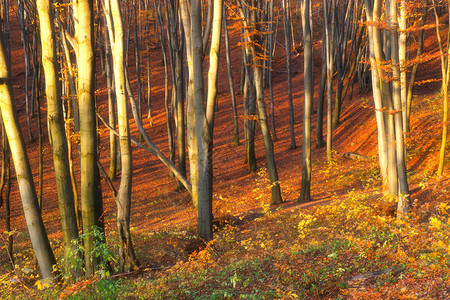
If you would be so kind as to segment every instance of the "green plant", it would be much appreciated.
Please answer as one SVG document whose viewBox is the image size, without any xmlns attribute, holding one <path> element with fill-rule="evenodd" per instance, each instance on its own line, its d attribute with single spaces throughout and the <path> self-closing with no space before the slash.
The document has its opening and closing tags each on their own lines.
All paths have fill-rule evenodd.
<svg viewBox="0 0 450 300">
<path fill-rule="evenodd" d="M 61 261 L 62 264 L 68 266 L 71 274 L 75 274 L 79 273 L 84 270 L 83 261 L 83 257 L 85 253 L 85 249 L 83 245 L 83 241 L 87 235 L 91 235 L 96 242 L 94 247 L 91 251 L 91 256 L 99 259 L 98 269 L 96 273 L 101 279 L 109 277 L 111 269 L 111 265 L 116 262 L 114 255 L 113 246 L 107 244 L 103 230 L 97 226 L 93 226 L 91 230 L 87 230 L 85 233 L 81 234 L 77 240 L 73 240 L 72 243 L 77 246 L 75 250 L 71 253 L 68 258 L 68 262 L 63 258 Z"/>
</svg>

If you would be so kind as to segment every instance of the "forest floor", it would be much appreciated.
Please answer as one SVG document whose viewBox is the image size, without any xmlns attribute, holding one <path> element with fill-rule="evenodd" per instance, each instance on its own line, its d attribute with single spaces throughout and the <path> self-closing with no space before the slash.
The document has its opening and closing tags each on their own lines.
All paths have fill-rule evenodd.
<svg viewBox="0 0 450 300">
<path fill-rule="evenodd" d="M 325 148 L 312 147 L 312 202 L 301 204 L 297 202 L 300 190 L 303 98 L 303 53 L 293 57 L 293 73 L 296 149 L 290 149 L 286 70 L 283 48 L 277 46 L 274 62 L 274 90 L 276 133 L 278 140 L 273 142 L 284 204 L 270 207 L 270 191 L 262 138 L 259 129 L 256 135 L 257 172 L 248 174 L 245 159 L 243 117 L 239 118 L 241 146 L 233 147 L 233 122 L 225 59 L 220 63 L 219 102 L 214 131 L 214 198 L 213 207 L 215 222 L 214 241 L 205 245 L 196 235 L 196 214 L 187 191 L 177 191 L 177 182 L 157 159 L 143 149 L 133 147 L 133 178 L 131 228 L 135 250 L 141 265 L 139 270 L 130 274 L 114 274 L 108 278 L 91 278 L 56 288 L 41 291 L 36 283 L 36 267 L 28 237 L 16 183 L 14 179 L 11 193 L 15 264 L 14 271 L 6 254 L 6 235 L 1 236 L 0 271 L 1 298 L 135 299 L 248 298 L 252 299 L 295 298 L 322 299 L 448 299 L 450 295 L 450 222 L 448 216 L 450 179 L 447 153 L 444 176 L 435 177 L 441 138 L 442 99 L 439 93 L 440 82 L 432 82 L 416 86 L 411 119 L 411 133 L 407 139 L 408 171 L 412 202 L 411 215 L 402 221 L 395 218 L 395 199 L 389 199 L 382 195 L 378 165 L 376 124 L 371 92 L 361 93 L 356 84 L 344 101 L 340 125 L 333 132 L 333 161 L 326 162 Z M 151 52 L 152 100 L 153 125 L 145 118 L 145 126 L 153 142 L 168 156 L 166 117 L 164 106 L 164 69 L 156 40 Z M 60 224 L 46 123 L 43 115 L 44 164 L 43 218 L 57 258 L 62 257 Z M 17 38 L 12 41 L 12 74 L 15 97 L 36 183 L 38 179 L 38 146 L 36 130 L 31 140 L 26 129 L 23 51 Z M 106 226 L 106 237 L 111 250 L 116 252 L 115 203 L 113 193 L 102 178 Z M 419 66 L 418 80 L 441 78 L 439 57 Z M 100 124 L 100 154 L 103 167 L 108 168 L 109 132 Z M 105 81 L 98 70 L 98 111 L 106 118 L 107 112 Z M 235 86 L 239 91 L 240 65 L 240 49 L 236 46 L 231 49 Z M 320 42 L 315 42 L 315 102 L 317 98 L 320 73 Z M 425 52 L 433 53 L 437 50 L 434 28 L 426 33 Z M 347 159 L 342 155 L 349 152 L 371 157 L 367 160 Z M 243 115 L 242 95 L 237 93 L 239 117 Z M 239 39 L 237 28 L 230 28 L 234 46 Z M 136 91 L 136 73 L 130 62 L 133 87 Z M 316 101 L 313 116 L 313 137 L 316 131 Z M 1 210 L 0 228 L 4 228 L 5 214 Z M 132 122 L 132 136 L 137 140 L 137 130 Z M 32 118 L 32 127 L 36 128 L 36 118 Z M 320 34 L 315 32 L 315 40 L 320 41 Z M 45 116 L 45 104 L 40 107 Z M 74 164 L 79 162 L 76 154 Z"/>
</svg>

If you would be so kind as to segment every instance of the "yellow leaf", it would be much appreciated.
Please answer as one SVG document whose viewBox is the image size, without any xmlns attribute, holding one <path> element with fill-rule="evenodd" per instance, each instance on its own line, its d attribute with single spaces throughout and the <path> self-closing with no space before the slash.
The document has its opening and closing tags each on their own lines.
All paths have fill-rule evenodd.
<svg viewBox="0 0 450 300">
<path fill-rule="evenodd" d="M 439 205 L 439 209 L 440 209 L 442 214 L 447 214 L 447 211 L 450 207 L 449 208 L 448 203 L 440 203 Z"/>
<path fill-rule="evenodd" d="M 431 227 L 433 228 L 440 229 L 442 223 L 441 222 L 438 218 L 434 217 L 431 217 L 429 222 Z"/>
<path fill-rule="evenodd" d="M 445 246 L 445 243 L 441 240 L 437 242 L 436 245 L 437 247 L 441 248 L 445 248 L 446 244 Z"/>
<path fill-rule="evenodd" d="M 38 290 L 43 290 L 43 289 L 51 287 L 51 284 L 47 282 L 43 281 L 37 280 L 35 284 L 33 285 L 36 286 Z"/>
</svg>

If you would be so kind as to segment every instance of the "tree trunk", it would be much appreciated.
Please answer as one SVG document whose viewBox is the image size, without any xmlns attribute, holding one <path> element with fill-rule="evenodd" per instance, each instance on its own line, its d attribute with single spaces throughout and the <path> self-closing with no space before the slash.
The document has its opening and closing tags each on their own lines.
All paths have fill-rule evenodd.
<svg viewBox="0 0 450 300">
<path fill-rule="evenodd" d="M 178 33 L 180 28 L 178 25 L 178 10 L 177 1 L 171 0 L 166 11 L 168 26 L 167 30 L 168 32 L 169 49 L 172 68 L 172 91 L 173 117 L 175 122 L 176 136 L 176 143 L 178 151 L 178 168 L 183 176 L 186 177 L 186 139 L 185 128 L 184 105 L 184 80 L 182 56 L 183 41 L 182 37 Z M 177 189 L 180 190 L 184 188 L 181 182 L 179 181 Z"/>
<path fill-rule="evenodd" d="M 83 231 L 85 235 L 84 239 L 86 276 L 93 276 L 97 268 L 99 259 L 94 255 L 93 250 L 96 246 L 97 241 L 92 232 L 95 227 L 102 227 L 102 199 L 99 172 L 97 164 L 98 148 L 95 108 L 95 62 L 93 34 L 93 0 L 79 0 L 76 4 L 74 3 L 75 8 L 77 20 L 76 32 L 78 43 L 77 59 L 78 73 L 78 93 L 80 120 L 81 178 L 81 203 Z"/>
<path fill-rule="evenodd" d="M 233 79 L 231 60 L 230 54 L 229 39 L 226 16 L 226 8 L 224 5 L 223 12 L 223 18 L 224 36 L 226 52 L 227 70 L 228 74 L 228 78 L 230 90 L 231 101 L 233 113 L 233 122 L 234 126 L 233 137 L 233 146 L 236 147 L 240 145 L 239 134 L 239 128 L 238 115 L 237 111 L 235 93 Z"/>
<path fill-rule="evenodd" d="M 267 43 L 268 47 L 267 48 L 268 55 L 267 68 L 267 80 L 269 87 L 270 114 L 270 123 L 272 134 L 273 141 L 277 141 L 278 139 L 276 132 L 275 117 L 274 101 L 273 88 L 273 82 L 272 77 L 273 73 L 272 71 L 274 48 L 274 30 L 276 34 L 276 31 L 273 27 L 274 19 L 274 1 L 268 1 L 270 2 L 268 6 L 269 11 L 268 22 L 268 31 Z"/>
<path fill-rule="evenodd" d="M 59 66 L 57 62 L 56 45 L 54 38 L 55 34 L 53 19 L 53 10 L 50 0 L 38 0 L 36 3 L 38 9 L 41 38 L 42 60 L 45 76 L 45 89 L 47 101 L 49 134 L 51 136 L 53 151 L 53 157 L 55 172 L 55 179 L 58 195 L 58 199 L 64 244 L 65 271 L 66 275 L 70 275 L 70 257 L 76 251 L 77 245 L 73 243 L 78 237 L 78 229 L 74 203 L 74 197 L 72 188 L 68 157 L 67 140 L 65 133 L 63 111 L 61 96 L 61 88 L 59 80 Z"/>
<path fill-rule="evenodd" d="M 1 172 L 0 193 L 0 208 L 4 203 L 5 207 L 5 232 L 11 232 L 11 208 L 10 203 L 11 181 L 10 156 L 10 149 L 4 125 L 2 118 L 0 113 L 0 124 L 2 132 L 2 168 Z M 14 243 L 13 234 L 8 234 L 7 241 L 7 248 L 6 248 L 8 256 L 14 270 L 13 241 Z M 5 190 L 5 193 L 2 192 Z"/>
<path fill-rule="evenodd" d="M 326 67 L 327 89 L 327 134 L 326 147 L 327 161 L 332 161 L 332 132 L 333 128 L 332 121 L 332 96 L 333 88 L 332 84 L 333 78 L 333 47 L 332 47 L 334 35 L 334 27 L 329 26 L 334 23 L 334 14 L 331 14 L 331 21 L 330 19 L 329 8 L 334 8 L 334 0 L 332 0 L 330 6 L 328 7 L 327 1 L 323 0 L 324 14 L 324 20 L 325 24 L 324 28 L 325 36 Z"/>
<path fill-rule="evenodd" d="M 55 276 L 53 269 L 56 261 L 48 239 L 40 211 L 30 165 L 15 109 L 10 78 L 9 64 L 7 59 L 4 45 L 3 32 L 0 30 L 0 98 L 3 99 L 0 103 L 0 108 L 14 163 L 20 193 L 26 221 L 31 241 L 42 275 L 43 279 L 53 280 Z"/>
<path fill-rule="evenodd" d="M 377 47 L 381 47 L 379 38 L 379 31 L 380 29 L 373 25 L 374 19 L 373 14 L 373 2 L 370 0 L 365 0 L 366 4 L 366 15 L 369 23 L 368 27 L 368 31 L 370 54 L 370 60 L 372 68 L 372 87 L 374 102 L 377 125 L 378 141 L 378 147 L 380 170 L 383 190 L 386 190 L 387 186 L 387 144 L 385 124 L 384 119 L 380 80 L 379 70 L 377 68 L 378 62 L 377 62 L 375 53 Z"/>
<path fill-rule="evenodd" d="M 310 195 L 311 175 L 312 170 L 311 165 L 311 116 L 313 96 L 314 89 L 313 88 L 313 51 L 311 25 L 310 20 L 311 0 L 302 0 L 302 22 L 304 45 L 304 100 L 303 123 L 303 133 L 302 156 L 302 177 L 300 197 L 298 199 L 299 202 L 309 202 L 311 199 Z"/>
<path fill-rule="evenodd" d="M 242 50 L 242 54 L 244 59 L 244 69 L 245 77 L 243 89 L 244 111 L 244 128 L 246 140 L 246 149 L 247 155 L 246 159 L 248 164 L 248 172 L 251 173 L 256 171 L 257 167 L 255 149 L 255 129 L 256 125 L 255 116 L 255 91 L 253 82 L 251 79 L 251 73 L 250 69 L 248 65 L 248 55 L 246 50 Z"/>
<path fill-rule="evenodd" d="M 397 15 L 397 5 L 396 1 L 391 1 L 390 7 L 391 23 L 392 27 L 391 32 L 392 61 L 393 77 L 393 81 L 392 85 L 393 89 L 393 108 L 395 113 L 394 117 L 395 125 L 395 142 L 398 183 L 398 199 L 397 216 L 401 217 L 407 214 L 410 204 L 410 198 L 407 178 L 406 161 L 406 150 L 404 146 L 404 124 L 402 119 L 404 115 L 405 110 L 403 106 L 404 100 L 402 96 L 407 96 L 402 94 L 404 86 L 402 84 L 406 79 L 399 68 L 405 63 L 400 61 L 399 57 L 401 53 L 399 45 L 401 44 L 399 37 Z M 401 50 L 406 52 L 406 49 Z"/>
<path fill-rule="evenodd" d="M 322 32 L 321 63 L 321 73 L 320 78 L 319 91 L 317 103 L 317 121 L 316 140 L 316 144 L 318 148 L 322 148 L 325 144 L 323 137 L 323 111 L 327 78 L 327 51 L 326 44 L 327 42 L 325 34 L 326 27 L 325 23 L 323 24 L 324 28 Z M 324 6 L 323 18 L 324 22 L 326 18 L 325 7 L 325 3 Z"/>
<path fill-rule="evenodd" d="M 288 87 L 288 96 L 289 112 L 290 134 L 290 149 L 295 149 L 296 147 L 294 127 L 294 110 L 292 96 L 292 83 L 291 60 L 291 34 L 290 13 L 288 10 L 288 0 L 282 0 L 283 17 L 284 25 L 285 36 L 286 58 L 287 75 Z"/>
<path fill-rule="evenodd" d="M 132 181 L 132 154 L 130 140 L 128 112 L 126 97 L 126 73 L 124 69 L 125 62 L 124 58 L 123 31 L 122 16 L 118 0 L 110 0 L 105 6 L 111 42 L 114 72 L 115 90 L 117 105 L 119 135 L 119 139 L 121 158 L 121 178 L 119 190 L 116 198 L 117 210 L 117 223 L 119 242 L 119 265 L 122 272 L 129 272 L 137 268 L 138 262 L 135 255 L 131 237 L 130 228 L 131 195 Z"/>
<path fill-rule="evenodd" d="M 407 94 L 406 107 L 406 132 L 410 134 L 410 124 L 411 108 L 413 96 L 415 78 L 416 76 L 419 63 L 417 61 L 413 66 L 411 72 L 410 77 Z M 424 42 L 424 33 L 425 31 L 423 27 L 425 26 L 428 10 L 428 0 L 425 0 L 425 3 L 423 4 L 421 21 L 420 25 L 421 29 L 419 32 L 418 42 L 416 56 L 416 60 L 422 55 Z"/>
<path fill-rule="evenodd" d="M 433 7 L 435 16 L 436 24 L 436 30 L 439 46 L 441 58 L 442 83 L 443 99 L 443 112 L 442 133 L 442 137 L 440 150 L 439 157 L 439 163 L 437 173 L 438 177 L 442 175 L 444 166 L 445 158 L 445 150 L 447 141 L 448 123 L 448 89 L 450 73 L 450 59 L 448 59 L 449 49 L 448 44 L 444 53 L 442 42 L 440 35 L 440 29 L 439 19 L 436 7 L 435 1 L 433 0 Z M 447 42 L 450 38 L 450 33 L 447 33 Z M 450 13 L 449 18 L 450 20 Z"/>
<path fill-rule="evenodd" d="M 261 67 L 254 66 L 254 78 L 256 94 L 256 98 L 258 110 L 259 123 L 261 128 L 261 132 L 264 140 L 265 149 L 266 153 L 266 158 L 268 166 L 269 175 L 271 183 L 271 204 L 281 204 L 283 201 L 281 196 L 281 192 L 276 165 L 274 153 L 273 144 L 270 134 L 267 119 L 266 109 L 264 100 L 263 89 L 262 71 Z M 258 62 L 254 62 L 258 65 Z"/>
</svg>

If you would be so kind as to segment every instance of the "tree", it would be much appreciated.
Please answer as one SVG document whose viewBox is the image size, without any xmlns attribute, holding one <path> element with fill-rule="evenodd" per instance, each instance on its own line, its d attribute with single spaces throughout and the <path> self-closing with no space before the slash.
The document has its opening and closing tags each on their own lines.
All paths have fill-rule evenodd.
<svg viewBox="0 0 450 300">
<path fill-rule="evenodd" d="M 290 8 L 290 4 L 289 0 L 281 0 L 282 4 L 283 20 L 285 35 L 286 60 L 287 75 L 288 87 L 288 97 L 289 111 L 290 133 L 290 149 L 295 149 L 296 147 L 294 127 L 294 112 L 292 96 L 292 89 L 291 56 L 292 51 L 291 46 L 292 45 L 291 40 L 291 31 Z"/>
<path fill-rule="evenodd" d="M 445 150 L 447 142 L 448 122 L 448 92 L 450 76 L 450 60 L 448 56 L 450 52 L 450 48 L 448 44 L 450 40 L 450 34 L 448 33 L 447 45 L 445 51 L 443 50 L 443 46 L 440 35 L 440 24 L 436 6 L 435 0 L 432 0 L 434 13 L 436 22 L 436 29 L 439 46 L 441 61 L 442 82 L 442 86 L 441 90 L 443 93 L 443 110 L 442 133 L 442 137 L 439 158 L 439 163 L 437 173 L 438 176 L 441 176 L 443 172 L 445 157 Z M 449 21 L 450 19 L 450 12 L 449 14 Z"/>
<path fill-rule="evenodd" d="M 404 148 L 403 132 L 402 109 L 407 109 L 402 107 L 401 100 L 399 59 L 398 36 L 397 3 L 398 2 L 394 1 L 384 8 L 389 12 L 390 19 L 388 19 L 391 27 L 389 34 L 389 39 L 383 39 L 382 34 L 381 29 L 374 24 L 381 24 L 382 0 L 366 0 L 366 13 L 368 24 L 368 33 L 370 52 L 370 61 L 372 68 L 372 86 L 377 124 L 378 136 L 379 160 L 383 185 L 383 189 L 390 194 L 398 197 L 398 202 L 397 213 L 399 217 L 407 213 L 409 206 L 410 197 L 406 171 L 405 146 Z M 393 81 L 391 86 L 387 70 L 391 69 Z M 389 41 L 391 49 L 385 44 L 383 49 L 383 41 L 386 43 Z M 392 59 L 392 63 L 388 64 L 389 59 Z"/>
<path fill-rule="evenodd" d="M 212 240 L 212 179 L 213 175 L 212 162 L 213 128 L 214 124 L 215 102 L 217 95 L 216 87 L 218 64 L 218 55 L 220 47 L 222 8 L 222 0 L 215 0 L 213 7 L 213 17 L 212 34 L 210 50 L 210 71 L 208 77 L 208 95 L 205 109 L 203 73 L 203 51 L 201 19 L 201 0 L 191 0 L 189 11 L 187 1 L 181 0 L 180 6 L 186 41 L 186 53 L 188 64 L 189 78 L 187 100 L 187 132 L 193 202 L 197 209 L 198 225 L 198 231 L 201 238 L 206 241 Z"/>
<path fill-rule="evenodd" d="M 410 133 L 410 122 L 411 110 L 413 95 L 415 78 L 417 73 L 419 63 L 418 60 L 423 52 L 425 25 L 428 11 L 428 1 L 430 0 L 425 0 L 422 7 L 421 20 L 417 48 L 416 57 L 417 62 L 413 65 L 410 76 L 409 83 L 406 94 L 406 118 L 404 128 L 405 128 L 405 132 Z"/>
<path fill-rule="evenodd" d="M 70 261 L 69 257 L 75 252 L 77 245 L 73 243 L 78 237 L 78 229 L 74 203 L 74 198 L 69 167 L 67 140 L 65 133 L 63 111 L 61 97 L 61 88 L 59 78 L 59 66 L 57 62 L 56 47 L 53 11 L 50 0 L 38 0 L 36 3 L 38 9 L 41 38 L 42 57 L 42 61 L 45 77 L 45 89 L 47 101 L 49 134 L 52 142 L 54 167 L 55 171 L 55 180 L 58 193 L 58 199 L 64 244 L 64 254 L 66 265 L 66 273 L 69 274 Z"/>
<path fill-rule="evenodd" d="M 302 22 L 304 45 L 304 100 L 303 123 L 303 133 L 302 156 L 302 177 L 300 197 L 298 199 L 299 202 L 308 202 L 311 200 L 310 196 L 311 174 L 311 119 L 313 95 L 314 91 L 313 84 L 313 46 L 311 24 L 311 0 L 302 0 Z"/>
<path fill-rule="evenodd" d="M 270 134 L 264 97 L 263 80 L 263 72 L 262 68 L 263 64 L 264 52 L 262 38 L 263 29 L 261 24 L 262 16 L 262 1 L 254 0 L 252 3 L 251 9 L 246 13 L 242 2 L 240 3 L 239 10 L 240 17 L 245 31 L 246 44 L 249 48 L 251 55 L 251 65 L 253 73 L 253 83 L 255 90 L 255 95 L 258 112 L 258 118 L 264 142 L 266 157 L 271 185 L 271 204 L 279 204 L 283 202 L 281 195 L 281 191 L 275 159 L 272 138 Z"/>
<path fill-rule="evenodd" d="M 4 42 L 3 31 L 0 29 L 0 100 L 0 108 L 2 115 L 5 129 L 9 143 L 16 172 L 17 179 L 26 221 L 31 241 L 41 272 L 43 278 L 51 280 L 55 278 L 53 267 L 56 261 L 48 239 L 40 211 L 35 187 L 23 137 L 20 128 L 15 108 L 10 77 L 9 63 L 6 54 Z"/>
<path fill-rule="evenodd" d="M 233 113 L 233 121 L 234 129 L 233 134 L 234 132 L 233 145 L 236 147 L 240 145 L 239 134 L 239 130 L 238 115 L 236 105 L 235 92 L 233 80 L 230 51 L 228 30 L 226 16 L 227 18 L 227 10 L 225 5 L 223 11 L 223 18 L 222 16 L 224 31 L 224 36 L 226 52 L 227 70 L 230 92 L 231 101 Z"/>
<path fill-rule="evenodd" d="M 326 147 L 327 161 L 331 161 L 332 157 L 332 132 L 333 128 L 332 121 L 332 96 L 333 88 L 332 84 L 333 78 L 333 51 L 332 42 L 334 38 L 334 27 L 330 28 L 334 22 L 334 18 L 335 14 L 329 13 L 335 5 L 335 1 L 333 0 L 331 2 L 328 6 L 329 1 L 323 0 L 324 14 L 324 22 L 325 48 L 325 52 L 322 57 L 323 61 L 325 55 L 326 67 L 326 79 L 327 101 L 327 134 Z"/>
<path fill-rule="evenodd" d="M 121 174 L 120 187 L 116 197 L 117 211 L 117 225 L 119 241 L 119 265 L 122 272 L 129 272 L 138 267 L 138 262 L 134 250 L 131 237 L 130 228 L 131 195 L 132 179 L 132 155 L 130 139 L 129 126 L 128 110 L 126 98 L 126 81 L 125 77 L 127 74 L 124 69 L 124 50 L 123 43 L 124 35 L 121 9 L 117 0 L 106 0 L 104 5 L 111 43 L 114 73 L 115 91 L 117 106 L 121 163 Z"/>
<path fill-rule="evenodd" d="M 185 126 L 184 93 L 184 88 L 183 57 L 183 51 L 184 39 L 181 32 L 182 29 L 178 21 L 178 1 L 174 0 L 169 0 L 166 10 L 168 38 L 169 42 L 168 45 L 172 70 L 172 102 L 174 111 L 173 116 L 175 121 L 176 133 L 176 138 L 178 153 L 178 168 L 181 174 L 186 177 L 186 139 Z M 182 189 L 183 185 L 179 181 L 178 189 Z"/>
<path fill-rule="evenodd" d="M 95 63 L 93 29 L 93 0 L 80 0 L 73 2 L 74 10 L 74 15 L 77 19 L 75 30 L 77 43 L 75 49 L 77 57 L 78 75 L 78 93 L 80 124 L 81 172 L 81 199 L 82 221 L 84 236 L 85 260 L 86 276 L 92 276 L 94 273 L 98 264 L 98 258 L 93 253 L 96 241 L 92 231 L 95 227 L 102 227 L 102 200 L 98 164 L 98 148 L 96 119 L 95 108 Z"/>
</svg>

